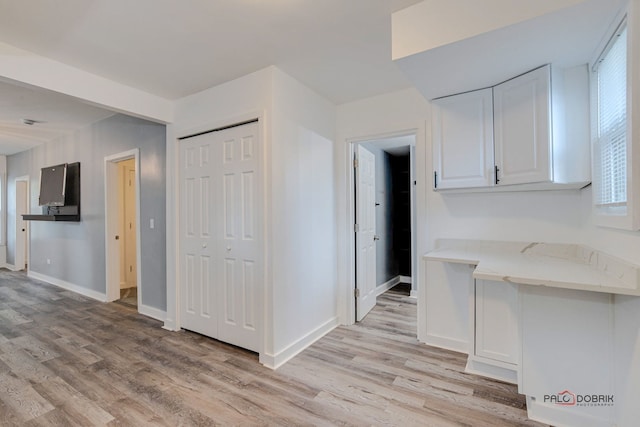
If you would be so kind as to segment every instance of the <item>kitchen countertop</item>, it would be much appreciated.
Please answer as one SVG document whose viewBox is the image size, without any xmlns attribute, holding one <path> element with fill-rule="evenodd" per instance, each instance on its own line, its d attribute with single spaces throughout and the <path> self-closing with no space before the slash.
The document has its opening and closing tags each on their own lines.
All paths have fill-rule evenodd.
<svg viewBox="0 0 640 427">
<path fill-rule="evenodd" d="M 527 285 L 542 286 L 636 296 L 640 296 L 640 267 L 583 245 L 513 242 L 473 241 L 456 240 L 440 240 L 436 249 L 423 256 L 428 260 L 477 265 L 472 275 L 476 279 L 492 280 Z"/>
</svg>

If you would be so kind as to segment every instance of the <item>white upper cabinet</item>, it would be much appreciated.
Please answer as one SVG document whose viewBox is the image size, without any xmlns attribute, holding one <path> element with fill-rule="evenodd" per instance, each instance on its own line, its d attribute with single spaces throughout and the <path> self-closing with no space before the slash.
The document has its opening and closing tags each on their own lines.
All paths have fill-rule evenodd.
<svg viewBox="0 0 640 427">
<path fill-rule="evenodd" d="M 493 113 L 492 92 L 490 88 L 442 98 L 433 101 L 432 119 L 434 184 L 437 189 L 480 187 L 485 187 L 491 185 L 493 178 L 494 161 L 493 156 Z"/>
<path fill-rule="evenodd" d="M 586 64 L 565 69 L 556 68 L 546 65 L 490 88 L 432 100 L 432 123 L 434 186 L 435 190 L 464 189 L 471 191 L 508 191 L 582 188 L 590 182 L 589 98 L 588 70 Z"/>
<path fill-rule="evenodd" d="M 531 183 L 552 181 L 551 152 L 551 119 L 550 66 L 547 65 L 493 87 L 494 103 L 495 161 L 498 172 L 498 183 L 503 185 Z"/>
</svg>

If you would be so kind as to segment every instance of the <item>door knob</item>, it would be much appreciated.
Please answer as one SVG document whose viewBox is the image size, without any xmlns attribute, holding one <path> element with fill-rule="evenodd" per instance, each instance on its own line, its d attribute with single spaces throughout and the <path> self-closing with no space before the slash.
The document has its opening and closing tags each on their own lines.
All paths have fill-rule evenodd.
<svg viewBox="0 0 640 427">
<path fill-rule="evenodd" d="M 207 248 L 207 244 L 205 243 L 203 243 L 202 246 L 202 248 Z"/>
<path fill-rule="evenodd" d="M 378 235 L 374 235 L 373 240 L 376 241 L 380 240 L 380 237 Z"/>
<path fill-rule="evenodd" d="M 116 235 L 115 238 L 115 240 L 119 240 L 119 235 Z"/>
<path fill-rule="evenodd" d="M 227 252 L 229 252 L 233 249 L 229 246 L 227 246 L 226 249 Z"/>
</svg>

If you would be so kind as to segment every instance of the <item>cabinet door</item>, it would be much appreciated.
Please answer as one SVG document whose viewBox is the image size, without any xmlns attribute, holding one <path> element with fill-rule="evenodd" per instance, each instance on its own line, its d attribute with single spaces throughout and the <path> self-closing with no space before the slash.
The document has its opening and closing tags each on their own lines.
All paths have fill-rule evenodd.
<svg viewBox="0 0 640 427">
<path fill-rule="evenodd" d="M 518 298 L 517 286 L 509 283 L 481 280 L 476 280 L 475 311 L 475 355 L 486 358 L 517 365 L 519 357 L 518 352 L 518 320 L 517 316 Z"/>
<path fill-rule="evenodd" d="M 500 185 L 552 181 L 550 121 L 550 66 L 547 65 L 494 87 L 495 150 L 496 164 L 499 170 L 498 177 Z"/>
<path fill-rule="evenodd" d="M 492 95 L 491 89 L 484 89 L 434 100 L 432 108 L 433 163 L 435 175 L 434 189 L 479 187 L 490 186 L 493 182 L 493 118 Z"/>
<path fill-rule="evenodd" d="M 469 325 L 470 320 L 469 309 L 469 300 L 473 292 L 473 266 L 468 265 L 430 260 L 427 260 L 425 264 L 426 279 L 425 284 L 425 293 L 426 299 L 425 310 L 419 316 L 426 313 L 425 322 L 425 333 L 424 340 L 427 344 L 466 353 L 471 353 L 470 343 L 471 339 Z"/>
</svg>

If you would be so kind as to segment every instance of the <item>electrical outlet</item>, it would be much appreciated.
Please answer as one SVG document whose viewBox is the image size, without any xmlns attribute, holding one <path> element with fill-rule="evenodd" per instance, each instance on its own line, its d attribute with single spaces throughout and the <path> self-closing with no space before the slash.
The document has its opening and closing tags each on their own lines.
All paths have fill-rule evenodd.
<svg viewBox="0 0 640 427">
<path fill-rule="evenodd" d="M 154 229 L 155 224 L 154 223 L 154 218 L 150 218 L 150 220 L 149 225 L 150 229 Z"/>
</svg>

